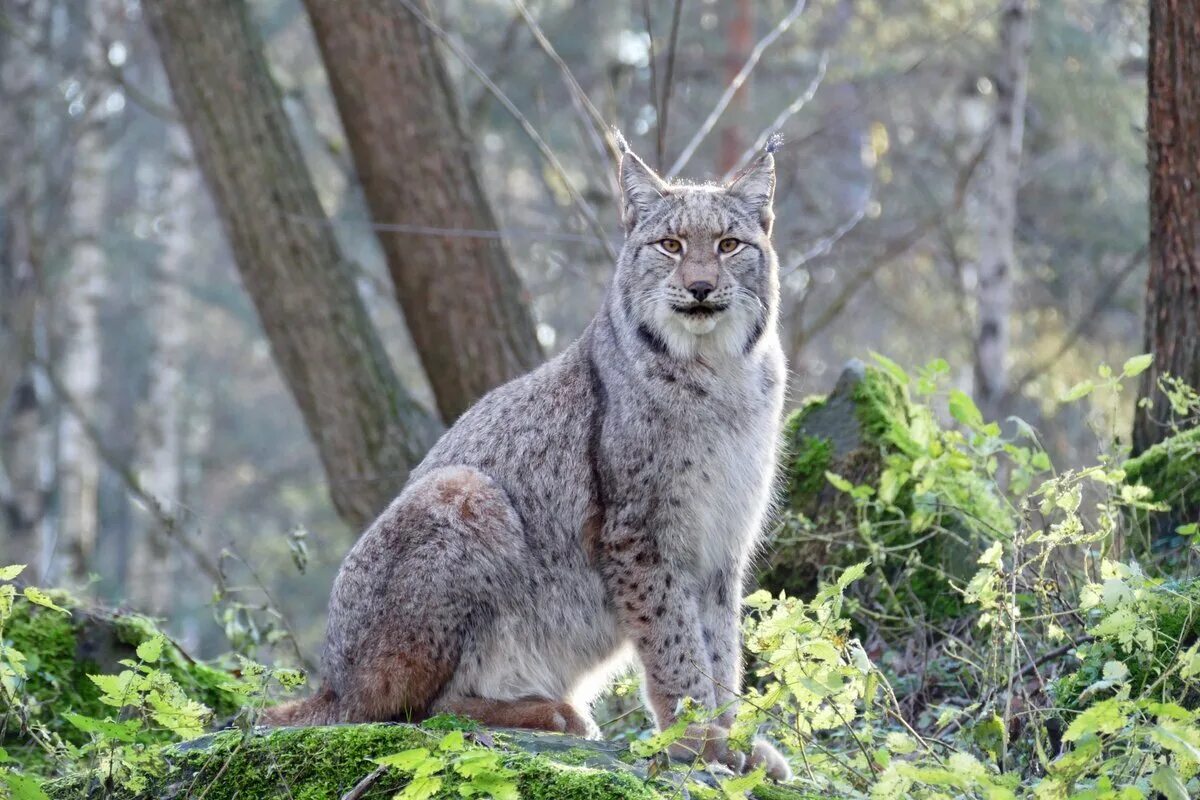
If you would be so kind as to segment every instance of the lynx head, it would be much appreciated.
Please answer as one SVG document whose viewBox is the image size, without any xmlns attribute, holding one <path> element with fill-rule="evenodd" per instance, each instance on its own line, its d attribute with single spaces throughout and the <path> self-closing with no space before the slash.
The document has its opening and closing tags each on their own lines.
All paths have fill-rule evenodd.
<svg viewBox="0 0 1200 800">
<path fill-rule="evenodd" d="M 617 141 L 623 154 L 619 172 L 625 240 L 618 262 L 614 288 L 623 315 L 649 346 L 683 360 L 706 355 L 738 355 L 751 351 L 773 324 L 777 293 L 777 260 L 770 241 L 775 174 L 773 154 L 779 142 L 773 137 L 765 152 L 728 184 L 688 184 L 663 181 L 617 135 Z"/>
</svg>

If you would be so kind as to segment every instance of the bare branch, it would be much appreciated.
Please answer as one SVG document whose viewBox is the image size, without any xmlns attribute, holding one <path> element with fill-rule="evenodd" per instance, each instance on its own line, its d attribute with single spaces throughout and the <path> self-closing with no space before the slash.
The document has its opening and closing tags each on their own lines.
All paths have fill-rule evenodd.
<svg viewBox="0 0 1200 800">
<path fill-rule="evenodd" d="M 35 363 L 46 377 L 55 394 L 76 420 L 101 460 L 122 482 L 128 492 L 147 508 L 158 524 L 154 530 L 166 540 L 172 540 L 180 545 L 193 559 L 197 567 L 216 583 L 221 581 L 221 573 L 217 564 L 201 546 L 183 534 L 177 517 L 163 507 L 159 500 L 142 486 L 136 474 L 107 445 L 94 423 L 82 409 L 74 397 L 69 393 L 53 368 L 42 359 L 35 359 Z"/>
<path fill-rule="evenodd" d="M 811 101 L 823 80 L 826 74 L 830 54 L 826 50 L 820 57 L 817 72 L 806 88 L 794 101 L 781 111 L 771 123 L 763 129 L 752 145 L 739 158 L 733 167 L 722 177 L 722 181 L 727 181 L 763 149 L 772 135 L 780 131 L 787 120 L 803 109 Z"/>
<path fill-rule="evenodd" d="M 661 162 L 666 146 L 668 128 L 669 110 L 673 92 L 675 68 L 676 61 L 683 0 L 675 0 L 670 31 L 664 80 L 662 90 L 662 95 L 659 105 L 656 125 L 657 143 L 660 163 L 656 167 L 661 169 Z"/>
<path fill-rule="evenodd" d="M 362 779 L 350 790 L 342 796 L 341 800 L 359 800 L 365 796 L 367 792 L 388 770 L 388 766 L 380 766 L 374 770 Z"/>
<path fill-rule="evenodd" d="M 849 279 L 835 298 L 822 308 L 822 312 L 813 323 L 803 328 L 797 336 L 795 349 L 797 352 L 818 333 L 835 321 L 854 296 L 886 266 L 905 254 L 930 230 L 936 225 L 937 217 L 932 217 L 919 224 L 905 235 L 896 240 L 879 256 Z"/>
<path fill-rule="evenodd" d="M 745 82 L 756 66 L 766 49 L 783 34 L 802 13 L 806 4 L 806 0 L 797 0 L 790 12 L 756 44 L 744 65 L 734 77 L 708 116 L 666 174 L 667 179 L 678 175 L 690 160 L 699 146 L 713 129 L 737 92 Z"/>
<path fill-rule="evenodd" d="M 610 127 L 576 79 L 572 71 L 553 46 L 527 8 L 521 0 L 513 0 L 516 9 L 530 30 L 539 46 L 559 69 L 563 79 L 577 107 L 582 107 L 590 123 L 588 130 L 594 142 L 600 145 L 601 152 L 606 152 L 613 164 L 619 161 L 619 154 L 607 133 Z"/>
<path fill-rule="evenodd" d="M 559 176 L 577 208 L 602 241 L 606 252 L 614 261 L 618 255 L 608 236 L 608 232 L 600 221 L 594 210 L 577 188 L 557 156 L 532 124 L 507 96 L 451 37 L 441 27 L 422 12 L 412 0 L 396 0 L 433 34 L 469 69 L 516 121 L 544 158 Z"/>
<path fill-rule="evenodd" d="M 1105 284 L 1097 294 L 1087 311 L 1081 315 L 1069 332 L 1052 355 L 1029 368 L 1014 381 L 1005 396 L 1010 397 L 1017 395 L 1025 386 L 1050 369 L 1069 351 L 1095 321 L 1098 315 L 1125 281 L 1143 262 L 1147 254 L 1147 245 L 1142 245 Z"/>
<path fill-rule="evenodd" d="M 643 0 L 642 7 L 645 28 L 648 41 L 648 59 L 650 75 L 650 91 L 652 102 L 656 108 L 656 127 L 659 100 L 658 77 L 658 70 L 655 50 L 650 0 Z M 656 140 L 655 161 L 654 166 L 655 170 L 661 170 L 664 156 L 664 143 L 661 133 L 661 128 L 658 128 Z"/>
</svg>

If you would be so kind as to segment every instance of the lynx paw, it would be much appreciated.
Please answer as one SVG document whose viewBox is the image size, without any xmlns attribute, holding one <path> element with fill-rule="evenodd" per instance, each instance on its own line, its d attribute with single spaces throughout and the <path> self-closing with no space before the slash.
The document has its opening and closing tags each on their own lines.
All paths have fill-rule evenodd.
<svg viewBox="0 0 1200 800">
<path fill-rule="evenodd" d="M 745 754 L 730 748 L 728 741 L 728 730 L 718 725 L 690 725 L 683 737 L 669 747 L 668 754 L 674 759 L 682 761 L 694 761 L 698 756 L 707 763 L 724 765 L 735 773 L 742 773 L 746 760 Z"/>
<path fill-rule="evenodd" d="M 788 763 L 781 753 L 771 744 L 760 738 L 755 738 L 750 755 L 746 762 L 746 772 L 756 769 L 761 766 L 765 767 L 766 775 L 775 781 L 784 782 L 791 779 L 792 773 Z"/>
</svg>

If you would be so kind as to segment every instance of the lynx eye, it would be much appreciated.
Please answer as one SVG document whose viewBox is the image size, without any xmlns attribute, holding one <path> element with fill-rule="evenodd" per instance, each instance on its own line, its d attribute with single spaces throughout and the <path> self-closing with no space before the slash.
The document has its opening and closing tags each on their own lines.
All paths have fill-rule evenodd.
<svg viewBox="0 0 1200 800">
<path fill-rule="evenodd" d="M 721 254 L 730 254 L 736 251 L 741 247 L 742 243 L 740 240 L 732 237 L 726 237 L 718 242 L 718 249 Z"/>
<path fill-rule="evenodd" d="M 680 253 L 683 248 L 682 241 L 672 238 L 665 238 L 655 243 L 659 249 L 668 254 L 675 255 Z"/>
</svg>

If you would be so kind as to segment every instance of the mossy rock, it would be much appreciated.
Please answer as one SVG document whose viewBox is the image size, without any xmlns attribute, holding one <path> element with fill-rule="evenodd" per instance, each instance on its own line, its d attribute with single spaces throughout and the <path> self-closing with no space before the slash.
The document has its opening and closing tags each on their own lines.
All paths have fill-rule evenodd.
<svg viewBox="0 0 1200 800">
<path fill-rule="evenodd" d="M 416 748 L 435 748 L 444 733 L 436 718 L 423 725 L 373 724 L 221 732 L 163 750 L 167 768 L 143 791 L 137 793 L 101 785 L 97 780 L 80 777 L 57 780 L 46 787 L 51 800 L 82 800 L 101 797 L 116 800 L 174 800 L 202 796 L 209 800 L 245 800 L 249 798 L 291 798 L 295 800 L 338 800 L 378 767 L 373 759 Z M 520 796 L 529 800 L 654 800 L 673 797 L 718 795 L 717 790 L 689 783 L 687 795 L 679 791 L 680 772 L 670 771 L 650 775 L 649 763 L 631 758 L 621 745 L 532 732 L 475 730 L 467 738 L 501 753 L 502 764 L 515 771 Z M 410 781 L 402 772 L 384 771 L 359 797 L 364 800 L 390 798 Z M 761 800 L 811 800 L 811 796 L 785 786 L 763 784 L 751 794 Z M 460 798 L 458 777 L 448 770 L 435 798 Z"/>
<path fill-rule="evenodd" d="M 829 396 L 811 398 L 784 421 L 784 508 L 768 553 L 758 574 L 759 584 L 771 592 L 785 591 L 794 596 L 809 596 L 815 589 L 822 570 L 842 568 L 874 555 L 858 530 L 859 512 L 853 499 L 826 480 L 829 471 L 856 485 L 877 486 L 884 468 L 897 459 L 909 461 L 923 455 L 916 433 L 939 430 L 930 408 L 912 403 L 907 386 L 888 371 L 853 360 L 847 364 Z M 906 584 L 936 617 L 955 616 L 961 609 L 957 596 L 945 590 L 944 572 L 965 580 L 983 546 L 1016 524 L 986 478 L 964 471 L 919 496 L 906 484 L 894 499 L 892 511 L 869 510 L 867 517 L 876 545 L 906 545 L 919 537 L 928 540 L 909 555 L 937 569 L 915 569 Z M 932 515 L 933 523 L 918 531 L 910 523 L 918 509 Z M 939 529 L 957 535 L 928 534 Z M 898 560 L 888 568 L 901 568 Z"/>
<path fill-rule="evenodd" d="M 1153 500 L 1169 504 L 1170 512 L 1139 514 L 1134 521 L 1137 528 L 1146 533 L 1158 545 L 1169 545 L 1176 539 L 1175 530 L 1180 525 L 1200 521 L 1200 428 L 1193 428 L 1166 439 L 1148 449 L 1140 455 L 1125 462 L 1126 482 L 1131 485 L 1144 485 L 1153 491 Z"/>
<path fill-rule="evenodd" d="M 70 613 L 63 613 L 19 599 L 3 632 L 4 639 L 26 656 L 27 679 L 21 692 L 37 720 L 76 745 L 85 741 L 87 736 L 64 721 L 60 712 L 65 710 L 101 719 L 116 712 L 99 701 L 100 692 L 88 675 L 116 673 L 126 668 L 118 664 L 121 659 L 136 659 L 136 646 L 161 633 L 152 619 L 143 615 L 113 611 L 87 605 L 62 590 L 49 592 L 52 601 Z M 223 688 L 229 681 L 230 673 L 196 660 L 167 639 L 160 665 L 192 698 L 207 705 L 218 718 L 236 713 L 245 698 Z M 17 726 L 10 726 L 1 744 L 18 757 L 23 746 Z"/>
</svg>

